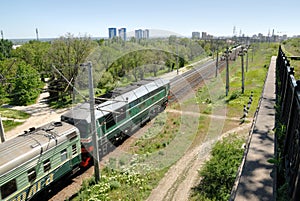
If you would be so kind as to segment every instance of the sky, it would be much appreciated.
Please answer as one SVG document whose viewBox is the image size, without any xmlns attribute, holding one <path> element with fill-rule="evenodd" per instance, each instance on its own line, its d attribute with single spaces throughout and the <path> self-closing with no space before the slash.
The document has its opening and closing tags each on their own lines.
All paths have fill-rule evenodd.
<svg viewBox="0 0 300 201">
<path fill-rule="evenodd" d="M 300 16 L 300 0 L 294 0 L 219 0 L 126 0 L 14 0 L 0 0 L 0 30 L 2 30 L 5 39 L 11 39 L 36 38 L 36 27 L 40 38 L 56 38 L 70 33 L 76 36 L 83 35 L 88 35 L 94 37 L 108 37 L 108 27 L 114 27 L 119 28 L 126 27 L 128 33 L 137 29 L 150 29 L 150 35 L 152 29 L 170 31 L 185 36 L 190 37 L 193 31 L 206 32 L 215 36 L 233 36 L 233 28 L 235 25 L 237 36 L 241 33 L 249 36 L 260 33 L 265 35 L 272 34 L 273 28 L 276 35 L 281 35 L 286 34 L 289 36 L 300 35 L 300 28 L 299 24 Z"/>
</svg>

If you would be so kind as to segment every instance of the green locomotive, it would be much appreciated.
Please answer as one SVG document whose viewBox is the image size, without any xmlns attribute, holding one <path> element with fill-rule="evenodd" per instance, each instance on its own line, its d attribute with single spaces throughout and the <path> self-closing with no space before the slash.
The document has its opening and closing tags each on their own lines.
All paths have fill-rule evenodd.
<svg viewBox="0 0 300 201">
<path fill-rule="evenodd" d="M 107 94 L 97 99 L 96 100 L 96 106 L 95 115 L 100 155 L 105 155 L 112 149 L 118 141 L 131 134 L 131 132 L 137 129 L 147 121 L 155 116 L 159 112 L 165 109 L 168 102 L 168 99 L 170 87 L 170 82 L 167 80 L 159 78 L 148 78 L 132 84 L 126 87 L 118 88 Z M 85 167 L 91 162 L 91 152 L 93 151 L 90 121 L 89 103 L 85 103 L 78 106 L 61 116 L 61 121 L 67 122 L 76 126 L 80 131 L 82 147 L 82 161 L 81 166 Z"/>
<path fill-rule="evenodd" d="M 53 122 L 38 128 L 32 128 L 21 135 L 17 137 L 0 144 L 0 200 L 20 201 L 27 200 L 31 198 L 47 186 L 78 167 L 81 161 L 80 144 L 80 135 L 77 128 L 69 124 L 62 122 Z"/>
</svg>

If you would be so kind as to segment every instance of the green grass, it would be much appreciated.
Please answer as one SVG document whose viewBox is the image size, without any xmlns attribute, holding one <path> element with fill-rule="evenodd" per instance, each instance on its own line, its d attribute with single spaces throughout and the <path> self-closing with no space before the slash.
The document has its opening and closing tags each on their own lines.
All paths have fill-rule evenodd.
<svg viewBox="0 0 300 201">
<path fill-rule="evenodd" d="M 16 127 L 22 124 L 24 122 L 16 122 L 12 120 L 5 120 L 1 121 L 3 122 L 4 131 L 6 132 L 11 130 Z"/>
<path fill-rule="evenodd" d="M 30 116 L 31 115 L 25 112 L 11 109 L 7 108 L 1 108 L 0 106 L 0 111 L 1 117 L 4 117 L 14 119 L 20 119 L 24 120 L 29 118 Z M 5 133 L 6 132 L 13 129 L 14 128 L 22 124 L 24 122 L 19 122 L 11 120 L 3 120 L 3 125 Z"/>
<path fill-rule="evenodd" d="M 168 146 L 173 139 L 174 139 L 177 134 L 177 131 L 180 125 L 180 115 L 178 114 L 174 114 L 166 113 L 165 115 L 163 114 L 159 114 L 155 119 L 151 128 L 147 129 L 142 137 L 138 139 L 135 143 L 131 145 L 131 152 L 134 154 L 149 154 L 162 150 L 167 146 Z"/>
<path fill-rule="evenodd" d="M 298 38 L 294 38 L 296 39 L 290 39 L 284 42 L 282 45 L 283 52 L 287 55 L 285 56 L 300 56 L 300 39 Z M 288 59 L 290 60 L 290 65 L 295 68 L 295 75 L 294 75 L 296 79 L 300 79 L 300 61 L 296 60 L 292 60 Z"/>
<path fill-rule="evenodd" d="M 70 107 L 71 106 L 73 102 L 71 98 L 67 97 L 69 98 L 65 98 L 64 100 L 53 101 L 49 103 L 49 106 L 54 109 L 58 109 Z"/>
<path fill-rule="evenodd" d="M 101 170 L 101 179 L 99 183 L 95 184 L 94 179 L 85 180 L 80 191 L 79 191 L 78 195 L 74 200 L 86 201 L 87 200 L 144 200 L 148 197 L 152 190 L 158 183 L 168 169 L 168 167 L 160 170 L 152 170 L 146 167 L 143 167 L 143 171 L 137 171 L 133 168 L 128 169 L 126 168 L 122 168 L 122 163 L 115 160 L 116 159 L 111 159 L 110 164 Z M 121 169 L 116 169 L 115 165 L 116 166 L 121 166 Z"/>
<path fill-rule="evenodd" d="M 234 183 L 236 177 L 236 173 L 240 164 L 241 160 L 243 156 L 244 149 L 240 148 L 244 142 L 244 139 L 237 135 L 232 135 L 216 143 L 211 152 L 212 157 L 205 163 L 203 167 L 199 172 L 201 178 L 199 183 L 193 190 L 191 195 L 190 200 L 212 200 L 225 201 L 229 200 L 231 189 Z"/>
<path fill-rule="evenodd" d="M 17 119 L 26 119 L 30 117 L 30 114 L 29 114 L 25 112 L 11 109 L 5 108 L 1 108 L 0 106 L 0 113 L 2 117 Z"/>
<path fill-rule="evenodd" d="M 252 90 L 253 92 L 253 100 L 248 117 L 252 117 L 256 108 L 258 101 L 261 95 L 263 85 L 269 64 L 271 56 L 277 54 L 277 46 L 266 44 L 260 44 L 260 49 L 256 49 L 253 62 L 249 62 L 249 71 L 245 73 L 246 77 L 245 84 L 245 93 L 241 95 L 240 90 L 241 81 L 240 58 L 235 61 L 230 63 L 230 91 L 227 97 L 225 95 L 225 70 L 216 78 L 206 80 L 202 88 L 198 90 L 194 97 L 187 100 L 182 103 L 174 103 L 169 106 L 170 109 L 181 110 L 188 112 L 197 112 L 193 106 L 198 107 L 201 113 L 206 115 L 194 116 L 188 114 L 176 114 L 171 112 L 167 112 L 159 115 L 155 120 L 151 128 L 147 130 L 143 136 L 133 142 L 129 152 L 133 157 L 128 159 L 122 155 L 116 159 L 111 159 L 102 173 L 105 178 L 98 184 L 89 183 L 83 186 L 76 200 L 145 200 L 152 190 L 163 177 L 165 172 L 183 155 L 185 151 L 199 145 L 206 140 L 210 140 L 231 129 L 239 126 L 239 122 L 230 119 L 222 120 L 211 118 L 207 115 L 214 114 L 225 107 L 227 117 L 240 117 L 243 113 L 243 105 L 247 104 Z M 218 176 L 227 177 L 228 171 L 230 179 L 235 178 L 236 169 L 227 170 L 227 166 L 220 164 L 218 168 L 224 168 L 224 173 Z M 231 186 L 226 190 L 221 187 L 221 197 L 228 198 L 227 191 Z M 241 138 L 239 142 L 229 145 L 240 147 L 240 142 L 245 140 Z M 132 178 L 132 182 L 126 182 L 128 178 Z M 219 181 L 218 178 L 214 181 Z"/>
<path fill-rule="evenodd" d="M 220 106 L 226 109 L 226 116 L 233 118 L 241 117 L 243 114 L 243 106 L 248 104 L 249 97 L 253 92 L 253 101 L 251 105 L 248 117 L 252 117 L 255 111 L 262 92 L 264 83 L 272 55 L 276 55 L 277 47 L 276 45 L 260 44 L 260 49 L 256 50 L 253 61 L 249 62 L 248 72 L 245 72 L 245 91 L 243 95 L 241 92 L 241 63 L 239 58 L 234 62 L 230 63 L 230 90 L 227 98 L 225 95 L 225 70 L 221 74 L 221 79 L 218 80 L 214 78 L 206 82 L 206 86 L 201 88 L 198 92 L 194 101 L 200 104 L 200 108 L 211 108 L 211 114 L 217 113 L 218 109 Z M 237 141 L 233 140 L 233 143 L 226 142 L 224 145 L 218 142 L 212 153 L 212 159 L 204 165 L 200 172 L 202 179 L 196 188 L 195 186 L 191 200 L 228 200 L 230 193 L 242 155 L 243 150 L 240 148 L 245 139 L 240 137 L 234 137 Z M 227 118 L 224 123 L 222 131 L 226 133 L 226 131 L 239 126 L 239 122 L 235 122 Z M 204 123 L 199 130 L 208 132 L 206 138 L 209 139 L 213 137 L 218 131 L 218 130 L 210 132 L 206 128 L 209 123 L 207 119 L 203 119 Z M 215 152 L 216 146 L 219 150 L 217 154 Z M 201 111 L 205 113 L 207 109 Z M 222 89 L 218 89 L 218 85 Z"/>
<path fill-rule="evenodd" d="M 262 91 L 264 82 L 270 61 L 272 55 L 276 55 L 278 45 L 271 45 L 269 48 L 269 44 L 260 44 L 260 49 L 256 50 L 253 61 L 253 63 L 249 57 L 248 72 L 245 71 L 245 87 L 244 94 L 241 93 L 241 62 L 239 57 L 234 62 L 230 62 L 229 67 L 230 82 L 229 87 L 230 88 L 229 93 L 227 97 L 225 95 L 225 69 L 221 73 L 221 77 L 213 78 L 205 83 L 205 86 L 199 89 L 194 100 L 195 102 L 199 103 L 199 107 L 206 113 L 209 111 L 214 111 L 214 108 L 218 107 L 222 104 L 228 110 L 227 113 L 228 117 L 239 117 L 243 115 L 243 106 L 248 103 L 251 92 L 253 92 L 253 99 L 248 116 L 252 116 L 254 114 L 259 99 Z M 212 107 L 207 110 L 206 107 Z"/>
</svg>

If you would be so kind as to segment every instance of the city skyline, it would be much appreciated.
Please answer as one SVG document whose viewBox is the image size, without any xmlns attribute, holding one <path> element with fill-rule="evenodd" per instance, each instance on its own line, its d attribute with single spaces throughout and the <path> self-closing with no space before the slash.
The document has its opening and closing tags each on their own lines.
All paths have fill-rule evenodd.
<svg viewBox="0 0 300 201">
<path fill-rule="evenodd" d="M 27 38 L 36 38 L 36 29 L 38 29 L 39 38 L 54 38 L 62 36 L 68 33 L 76 35 L 82 35 L 86 34 L 93 37 L 108 37 L 108 27 L 126 27 L 128 32 L 132 31 L 134 37 L 134 30 L 138 29 L 161 30 L 169 31 L 187 37 L 191 37 L 193 32 L 206 32 L 216 36 L 233 36 L 233 31 L 234 27 L 237 34 L 241 33 L 251 37 L 252 35 L 260 33 L 266 35 L 274 29 L 276 35 L 300 35 L 300 27 L 296 26 L 300 14 L 297 9 L 300 5 L 299 1 L 291 0 L 283 1 L 275 0 L 271 2 L 264 2 L 256 0 L 249 2 L 230 0 L 225 3 L 222 1 L 216 1 L 212 2 L 191 0 L 184 2 L 167 0 L 163 1 L 153 0 L 153 1 L 141 4 L 136 1 L 132 0 L 126 2 L 117 0 L 112 2 L 91 0 L 87 1 L 69 0 L 60 1 L 56 0 L 32 1 L 13 0 L 2 3 L 0 28 L 3 32 L 4 38 L 8 39 Z"/>
</svg>

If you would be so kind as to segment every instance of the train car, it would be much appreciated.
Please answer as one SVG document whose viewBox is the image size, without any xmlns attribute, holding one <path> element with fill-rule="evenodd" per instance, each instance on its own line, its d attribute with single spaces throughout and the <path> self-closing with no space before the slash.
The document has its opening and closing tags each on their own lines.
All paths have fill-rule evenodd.
<svg viewBox="0 0 300 201">
<path fill-rule="evenodd" d="M 97 131 L 99 142 L 99 151 L 101 156 L 107 154 L 112 147 L 114 147 L 115 143 L 128 135 L 150 119 L 157 115 L 160 111 L 164 110 L 168 102 L 168 99 L 170 87 L 170 82 L 167 80 L 159 78 L 148 78 L 132 84 L 126 87 L 118 88 L 96 100 L 96 107 L 95 114 Z M 92 141 L 92 136 L 90 130 L 91 126 L 90 123 L 91 121 L 89 107 L 89 103 L 85 103 L 78 106 L 61 116 L 61 121 L 67 122 L 75 125 L 80 130 L 82 147 L 82 161 L 81 166 L 87 166 L 91 159 L 90 154 L 93 150 Z"/>
<path fill-rule="evenodd" d="M 0 200 L 17 200 L 15 201 L 27 200 L 38 194 L 43 189 L 66 174 L 71 172 L 74 168 L 78 167 L 81 161 L 81 147 L 79 130 L 75 127 L 69 124 L 62 122 L 53 122 L 37 128 L 32 128 L 17 137 L 0 144 Z"/>
</svg>

